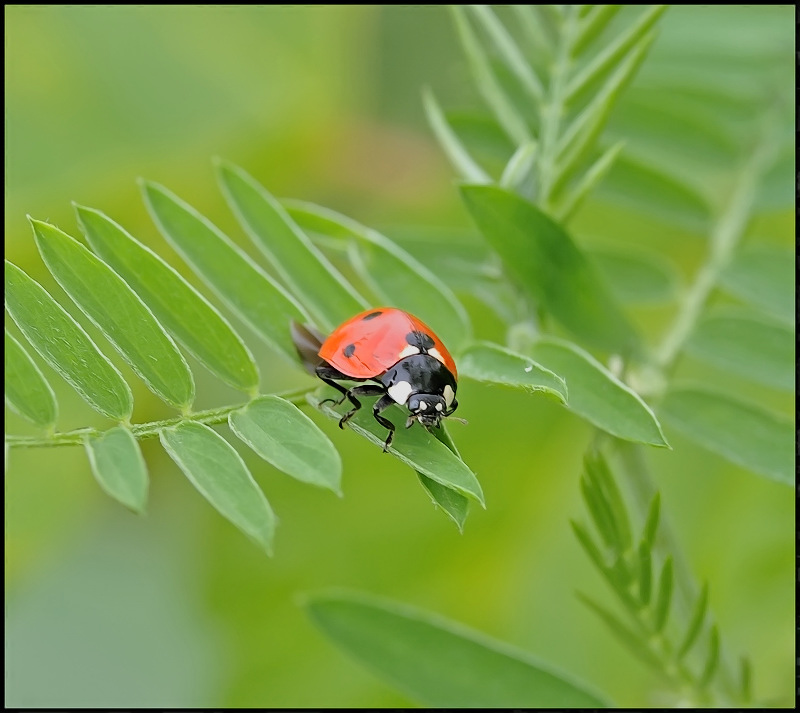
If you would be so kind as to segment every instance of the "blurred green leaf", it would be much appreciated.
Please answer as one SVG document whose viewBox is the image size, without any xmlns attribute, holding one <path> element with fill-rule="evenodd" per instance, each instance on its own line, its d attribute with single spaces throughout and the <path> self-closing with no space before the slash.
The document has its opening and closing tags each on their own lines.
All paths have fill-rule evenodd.
<svg viewBox="0 0 800 713">
<path fill-rule="evenodd" d="M 477 36 L 471 26 L 463 6 L 450 6 L 456 22 L 456 27 L 474 78 L 477 89 L 510 139 L 518 145 L 529 141 L 531 136 L 528 128 L 496 77 L 488 57 Z"/>
<path fill-rule="evenodd" d="M 167 263 L 100 211 L 75 205 L 79 223 L 92 249 L 102 260 L 116 271 L 149 307 L 162 325 L 196 358 L 213 373 L 233 387 L 248 392 L 258 388 L 259 376 L 253 357 L 244 343 L 231 326 L 207 300 Z"/>
<path fill-rule="evenodd" d="M 148 490 L 148 476 L 146 466 L 137 441 L 129 429 L 119 425 L 96 437 L 91 437 L 86 440 L 85 445 L 93 474 L 103 490 L 122 504 L 140 514 L 144 514 Z"/>
<path fill-rule="evenodd" d="M 127 420 L 133 411 L 133 397 L 129 387 L 113 364 L 100 351 L 82 327 L 36 282 L 12 263 L 5 261 L 5 301 L 7 311 L 25 336 L 40 356 L 71 385 L 90 406 L 110 418 L 117 420 Z"/>
<path fill-rule="evenodd" d="M 599 451 L 592 449 L 584 455 L 584 471 L 595 487 L 603 502 L 607 504 L 614 535 L 613 539 L 620 553 L 626 552 L 632 545 L 631 529 L 627 509 L 606 460 Z"/>
<path fill-rule="evenodd" d="M 574 187 L 555 209 L 555 216 L 561 223 L 566 224 L 588 196 L 605 177 L 617 159 L 624 145 L 624 141 L 619 141 L 604 151 L 577 181 Z"/>
<path fill-rule="evenodd" d="M 792 392 L 795 390 L 795 332 L 786 327 L 748 318 L 738 317 L 716 316 L 700 321 L 685 348 L 688 353 L 708 363 L 761 384 Z"/>
<path fill-rule="evenodd" d="M 463 185 L 460 190 L 470 213 L 487 240 L 500 256 L 509 275 L 571 332 L 604 349 L 625 351 L 635 346 L 637 337 L 627 319 L 614 301 L 601 277 L 564 230 L 537 207 L 519 196 L 495 186 Z"/>
<path fill-rule="evenodd" d="M 447 118 L 442 111 L 431 90 L 426 87 L 423 91 L 423 103 L 429 123 L 439 143 L 453 166 L 465 180 L 475 183 L 491 183 L 491 178 L 473 158 L 456 133 L 451 127 Z"/>
<path fill-rule="evenodd" d="M 640 544 L 637 551 L 639 568 L 638 575 L 638 594 L 640 603 L 645 606 L 650 602 L 652 583 L 652 559 L 651 550 L 647 543 L 643 541 Z"/>
<path fill-rule="evenodd" d="M 796 200 L 795 164 L 796 160 L 795 145 L 793 143 L 783 151 L 778 159 L 762 179 L 759 185 L 755 200 L 756 208 L 762 211 L 770 211 L 787 210 L 795 206 Z"/>
<path fill-rule="evenodd" d="M 489 342 L 473 344 L 459 355 L 459 375 L 487 383 L 498 384 L 522 389 L 531 393 L 541 392 L 554 397 L 563 403 L 567 403 L 568 397 L 567 386 L 563 378 L 538 364 L 530 358 Z"/>
<path fill-rule="evenodd" d="M 658 216 L 668 222 L 700 230 L 708 226 L 709 218 L 709 209 L 706 200 L 689 187 L 663 172 L 653 165 L 646 165 L 623 154 L 616 162 L 598 190 L 598 198 L 634 210 Z"/>
<path fill-rule="evenodd" d="M 304 414 L 293 404 L 277 396 L 267 395 L 253 400 L 244 407 L 230 413 L 228 421 L 232 431 L 261 457 L 275 467 L 300 481 L 327 488 L 341 495 L 341 459 L 338 452 L 328 437 Z"/>
<path fill-rule="evenodd" d="M 476 477 L 463 461 L 423 427 L 414 423 L 412 428 L 403 428 L 404 420 L 398 423 L 397 415 L 401 413 L 399 409 L 392 407 L 381 414 L 394 423 L 397 428 L 394 438 L 388 452 L 420 473 L 445 486 L 476 500 L 485 507 L 484 499 L 481 487 Z M 356 432 L 382 448 L 388 432 L 375 420 L 370 408 L 363 408 L 345 423 Z M 337 411 L 329 405 L 320 403 L 322 399 L 317 394 L 310 394 L 307 398 L 311 404 L 330 417 L 339 420 L 343 414 Z M 323 398 L 338 393 L 330 389 L 322 390 Z"/>
<path fill-rule="evenodd" d="M 161 443 L 169 455 L 196 488 L 219 512 L 258 544 L 268 555 L 272 555 L 272 546 L 275 524 L 275 517 L 267 500 L 237 451 L 223 438 L 208 426 L 195 422 L 184 421 L 176 426 L 163 429 L 160 433 Z"/>
<path fill-rule="evenodd" d="M 640 305 L 661 304 L 672 301 L 677 297 L 679 277 L 676 268 L 664 257 L 642 251 L 605 248 L 596 248 L 589 253 L 590 257 L 597 265 L 614 295 L 620 302 Z"/>
<path fill-rule="evenodd" d="M 439 507 L 454 521 L 458 528 L 459 532 L 463 532 L 464 523 L 468 514 L 469 499 L 452 488 L 443 485 L 423 474 L 418 472 L 418 477 L 422 486 L 428 493 L 435 505 Z"/>
<path fill-rule="evenodd" d="M 715 624 L 711 626 L 709 634 L 709 646 L 708 653 L 704 667 L 697 684 L 702 687 L 708 684 L 716 671 L 719 663 L 719 649 L 720 647 L 718 626 Z"/>
<path fill-rule="evenodd" d="M 52 426 L 57 419 L 58 409 L 55 394 L 36 364 L 21 344 L 6 329 L 5 334 L 5 399 L 8 406 L 18 414 L 33 423 L 45 428 Z"/>
<path fill-rule="evenodd" d="M 581 55 L 586 48 L 592 43 L 607 26 L 622 6 L 618 5 L 584 5 L 581 9 L 585 11 L 578 28 L 575 38 L 570 47 L 570 54 L 574 57 Z"/>
<path fill-rule="evenodd" d="M 451 110 L 446 112 L 446 120 L 475 161 L 488 172 L 500 174 L 510 158 L 516 150 L 518 145 L 511 141 L 492 117 L 475 111 L 457 111 Z M 472 182 L 477 183 L 489 182 L 480 179 Z"/>
<path fill-rule="evenodd" d="M 447 708 L 465 708 L 543 707 L 560 708 L 583 707 L 595 708 L 608 705 L 602 698 L 537 661 L 530 655 L 438 616 L 393 602 L 355 593 L 333 592 L 314 595 L 306 602 L 306 608 L 315 624 L 342 649 L 389 682 L 425 706 Z"/>
<path fill-rule="evenodd" d="M 289 214 L 308 230 L 347 240 L 352 247 L 350 253 L 354 267 L 370 288 L 388 304 L 410 312 L 431 326 L 453 353 L 469 338 L 471 331 L 468 315 L 458 300 L 436 275 L 393 242 L 381 234 L 331 210 L 302 201 L 285 201 Z"/>
<path fill-rule="evenodd" d="M 752 246 L 744 249 L 736 255 L 720 277 L 720 283 L 726 291 L 774 316 L 789 325 L 795 325 L 795 255 L 792 251 L 766 246 Z"/>
<path fill-rule="evenodd" d="M 179 253 L 217 294 L 223 302 L 269 344 L 293 362 L 297 361 L 296 351 L 290 335 L 289 323 L 293 320 L 301 323 L 308 322 L 309 318 L 291 296 L 270 277 L 224 234 L 193 208 L 163 187 L 149 182 L 141 182 L 148 209 L 163 235 Z"/>
<path fill-rule="evenodd" d="M 368 304 L 314 245 L 271 194 L 248 174 L 240 168 L 224 161 L 217 161 L 218 179 L 228 202 L 237 218 L 253 241 L 267 257 L 291 290 L 317 319 L 317 324 L 326 334 L 351 316 L 369 308 Z"/>
<path fill-rule="evenodd" d="M 81 244 L 62 231 L 46 223 L 31 219 L 37 245 L 44 261 L 59 284 L 77 305 L 102 332 L 153 393 L 180 410 L 190 406 L 194 398 L 194 381 L 188 365 L 172 340 L 155 318 L 150 310 L 119 275 Z"/>
<path fill-rule="evenodd" d="M 785 484 L 793 485 L 795 481 L 794 454 L 794 430 L 792 422 L 751 404 L 731 398 L 725 395 L 697 388 L 679 388 L 669 392 L 660 407 L 659 414 L 664 421 L 696 444 L 754 472 Z"/>
<path fill-rule="evenodd" d="M 584 473 L 580 479 L 580 488 L 582 496 L 597 530 L 607 547 L 616 551 L 619 551 L 619 543 L 610 508 L 592 478 Z"/>
<path fill-rule="evenodd" d="M 528 183 L 536 161 L 538 153 L 538 144 L 534 141 L 520 145 L 511 157 L 505 167 L 502 175 L 498 183 L 501 187 L 511 190 L 516 190 L 522 194 L 527 193 L 523 189 L 526 183 Z"/>
<path fill-rule="evenodd" d="M 660 575 L 657 594 L 653 609 L 653 626 L 656 633 L 662 631 L 666 623 L 672 599 L 673 587 L 673 565 L 671 556 L 667 556 L 663 564 Z"/>
<path fill-rule="evenodd" d="M 569 343 L 553 339 L 542 339 L 532 347 L 531 356 L 546 367 L 563 376 L 569 390 L 568 408 L 601 429 L 621 439 L 665 447 L 669 447 L 660 425 L 650 407 L 632 390 L 615 377 L 588 353 Z"/>
<path fill-rule="evenodd" d="M 656 492 L 651 500 L 642 534 L 642 541 L 648 549 L 652 549 L 654 545 L 660 518 L 660 493 Z"/>
<path fill-rule="evenodd" d="M 696 640 L 702 628 L 705 618 L 708 600 L 708 584 L 704 583 L 702 589 L 693 606 L 691 617 L 686 632 L 682 641 L 676 652 L 676 657 L 679 661 L 687 654 Z"/>
</svg>

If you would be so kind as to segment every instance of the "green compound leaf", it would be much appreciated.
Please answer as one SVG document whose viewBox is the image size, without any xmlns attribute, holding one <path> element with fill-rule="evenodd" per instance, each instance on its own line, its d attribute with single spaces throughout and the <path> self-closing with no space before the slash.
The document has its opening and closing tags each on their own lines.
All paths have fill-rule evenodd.
<svg viewBox="0 0 800 713">
<path fill-rule="evenodd" d="M 299 304 L 226 236 L 193 208 L 166 189 L 153 183 L 143 182 L 142 186 L 149 211 L 164 236 L 183 258 L 233 312 L 249 325 L 257 334 L 292 362 L 297 362 L 296 351 L 290 335 L 290 322 L 308 323 L 309 318 Z"/>
<path fill-rule="evenodd" d="M 87 404 L 105 416 L 120 421 L 128 421 L 133 409 L 133 398 L 129 387 L 119 372 L 101 352 L 81 326 L 36 282 L 12 263 L 5 261 L 5 305 L 10 315 L 37 353 L 74 388 Z"/>
<path fill-rule="evenodd" d="M 178 409 L 189 408 L 194 398 L 194 382 L 189 367 L 173 341 L 156 319 L 150 310 L 117 273 L 76 240 L 52 225 L 31 219 L 35 239 L 42 258 L 57 281 L 80 309 L 102 332 L 153 393 Z"/>
<path fill-rule="evenodd" d="M 697 325 L 696 329 L 685 348 L 688 353 L 710 364 L 758 383 L 791 392 L 795 390 L 795 332 L 787 327 L 747 318 L 720 316 L 705 319 Z"/>
<path fill-rule="evenodd" d="M 371 306 L 354 289 L 315 246 L 275 198 L 246 172 L 231 164 L 221 161 L 217 163 L 218 178 L 226 198 L 234 213 L 252 240 L 271 262 L 291 290 L 317 319 L 317 325 L 326 332 L 330 332 L 339 324 Z"/>
<path fill-rule="evenodd" d="M 100 436 L 88 438 L 85 445 L 93 474 L 103 490 L 128 508 L 140 514 L 144 513 L 148 490 L 148 476 L 145 463 L 137 441 L 129 429 L 121 426 L 110 429 Z"/>
<path fill-rule="evenodd" d="M 269 395 L 255 399 L 242 408 L 230 413 L 228 421 L 232 431 L 261 457 L 276 468 L 300 481 L 327 488 L 341 495 L 341 475 L 342 467 L 340 455 L 330 440 L 314 423 L 293 404 L 277 396 Z"/>
<path fill-rule="evenodd" d="M 529 654 L 441 617 L 390 601 L 355 593 L 335 591 L 312 596 L 305 605 L 312 620 L 334 643 L 389 683 L 424 705 L 436 708 L 598 708 L 609 704 L 585 686 L 539 662 Z"/>
<path fill-rule="evenodd" d="M 563 229 L 533 204 L 517 195 L 495 186 L 466 185 L 461 187 L 462 196 L 474 220 L 487 240 L 500 256 L 509 275 L 565 327 L 578 336 L 603 349 L 627 351 L 637 344 L 637 336 L 594 267 Z"/>
<path fill-rule="evenodd" d="M 167 263 L 100 211 L 75 205 L 79 223 L 93 251 L 119 274 L 149 307 L 160 322 L 194 357 L 226 383 L 245 392 L 251 392 L 258 389 L 259 376 L 253 357 L 244 343 L 231 326 L 206 299 Z"/>
<path fill-rule="evenodd" d="M 555 339 L 542 339 L 532 347 L 531 356 L 539 363 L 563 376 L 569 389 L 567 408 L 596 426 L 621 439 L 663 447 L 669 447 L 657 418 L 648 405 L 631 389 L 620 381 L 590 355 L 573 344 Z"/>
<path fill-rule="evenodd" d="M 183 421 L 179 425 L 161 430 L 160 440 L 168 454 L 202 495 L 224 516 L 270 555 L 272 554 L 272 544 L 276 520 L 268 501 L 250 473 L 241 457 L 228 442 L 208 426 L 195 422 Z"/>
<path fill-rule="evenodd" d="M 57 404 L 54 392 L 35 363 L 22 345 L 6 330 L 5 335 L 5 399 L 8 406 L 18 414 L 38 426 L 48 428 L 55 423 L 58 413 Z"/>
<path fill-rule="evenodd" d="M 476 500 L 485 507 L 484 498 L 480 484 L 475 476 L 465 463 L 446 446 L 424 428 L 416 423 L 409 429 L 404 428 L 405 417 L 398 408 L 392 407 L 382 414 L 396 425 L 396 431 L 389 452 L 418 472 L 444 486 Z M 382 448 L 386 439 L 387 431 L 374 418 L 370 408 L 361 408 L 345 425 Z M 310 403 L 331 418 L 340 419 L 345 410 L 336 411 L 330 404 L 320 404 L 321 400 L 328 397 L 338 398 L 339 394 L 331 389 L 323 389 L 320 396 L 313 394 L 307 397 Z"/>
<path fill-rule="evenodd" d="M 698 445 L 758 474 L 788 485 L 795 484 L 794 449 L 795 436 L 792 422 L 751 404 L 700 388 L 681 388 L 669 392 L 659 409 L 659 415 L 670 426 Z"/>
<path fill-rule="evenodd" d="M 554 397 L 562 403 L 567 403 L 568 397 L 567 386 L 563 378 L 543 367 L 530 358 L 494 344 L 488 343 L 480 343 L 470 346 L 459 355 L 459 375 L 483 382 L 519 388 L 532 393 L 540 392 Z"/>
</svg>

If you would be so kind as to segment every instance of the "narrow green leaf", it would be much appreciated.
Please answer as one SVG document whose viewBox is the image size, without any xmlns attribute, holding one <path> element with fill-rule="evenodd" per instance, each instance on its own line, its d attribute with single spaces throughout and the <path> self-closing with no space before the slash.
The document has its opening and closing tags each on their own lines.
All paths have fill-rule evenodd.
<svg viewBox="0 0 800 713">
<path fill-rule="evenodd" d="M 612 514 L 607 502 L 602 496 L 601 491 L 591 477 L 584 474 L 580 479 L 580 485 L 581 493 L 597 530 L 605 542 L 606 546 L 616 552 L 620 552 L 620 546 Z"/>
<path fill-rule="evenodd" d="M 473 183 L 492 183 L 491 178 L 472 157 L 467 149 L 451 126 L 430 89 L 426 87 L 423 91 L 423 103 L 428 121 L 438 141 L 454 168 L 460 173 L 461 177 Z"/>
<path fill-rule="evenodd" d="M 590 559 L 600 572 L 609 580 L 613 579 L 609 574 L 610 569 L 602 552 L 592 539 L 589 533 L 583 525 L 573 520 L 569 521 L 576 537 L 584 550 Z"/>
<path fill-rule="evenodd" d="M 502 258 L 506 271 L 539 303 L 570 331 L 601 348 L 626 351 L 636 345 L 636 334 L 595 269 L 565 231 L 536 206 L 515 194 L 495 186 L 466 185 L 461 187 L 462 196 L 473 218 L 486 239 Z"/>
<path fill-rule="evenodd" d="M 129 429 L 118 425 L 99 436 L 86 439 L 85 445 L 92 471 L 101 488 L 110 496 L 132 510 L 140 514 L 144 514 L 148 490 L 148 476 L 146 466 L 137 441 Z"/>
<path fill-rule="evenodd" d="M 140 298 L 119 275 L 75 239 L 51 225 L 31 219 L 35 239 L 42 258 L 59 284 L 81 310 L 102 332 L 153 393 L 166 402 L 180 409 L 188 409 L 194 398 L 194 381 L 188 365 L 173 341 Z"/>
<path fill-rule="evenodd" d="M 511 155 L 515 152 L 517 145 L 509 139 L 493 117 L 475 111 L 446 111 L 446 118 L 449 125 L 463 144 L 469 151 L 472 158 L 489 174 L 501 174 Z M 495 181 L 491 179 L 487 181 L 479 180 L 475 183 L 490 183 Z"/>
<path fill-rule="evenodd" d="M 342 322 L 370 306 L 316 247 L 275 198 L 261 185 L 242 169 L 227 162 L 217 161 L 218 179 L 228 202 L 237 218 L 258 248 L 263 252 L 291 290 L 317 319 L 316 324 L 326 332 L 330 332 Z"/>
<path fill-rule="evenodd" d="M 636 656 L 644 663 L 656 670 L 661 671 L 663 667 L 658 657 L 650 651 L 645 642 L 634 632 L 609 611 L 578 591 L 577 595 L 581 601 L 595 613 L 621 642 Z"/>
<path fill-rule="evenodd" d="M 505 93 L 494 73 L 485 51 L 473 30 L 463 8 L 459 6 L 451 6 L 458 34 L 462 44 L 479 92 L 510 139 L 518 145 L 529 141 L 531 137 L 527 126 L 520 116 L 519 112 Z"/>
<path fill-rule="evenodd" d="M 561 223 L 566 224 L 569 220 L 578 210 L 586 198 L 597 185 L 601 183 L 613 165 L 620 153 L 624 145 L 624 141 L 619 141 L 604 151 L 582 176 L 560 205 L 556 206 L 555 215 Z"/>
<path fill-rule="evenodd" d="M 739 252 L 720 277 L 721 286 L 729 293 L 763 310 L 788 325 L 795 325 L 795 252 L 771 247 L 754 245 Z"/>
<path fill-rule="evenodd" d="M 179 274 L 161 258 L 100 211 L 75 205 L 79 223 L 91 247 L 100 258 L 120 275 L 148 306 L 162 325 L 199 361 L 226 383 L 247 393 L 258 389 L 259 378 L 258 371 L 252 355 L 244 343 L 231 326 L 207 300 Z"/>
<path fill-rule="evenodd" d="M 530 356 L 546 367 L 563 376 L 569 388 L 569 398 L 567 408 L 596 426 L 621 439 L 669 448 L 658 421 L 649 406 L 631 389 L 620 381 L 590 355 L 576 346 L 564 341 L 553 339 L 542 339 L 533 346 Z"/>
<path fill-rule="evenodd" d="M 706 614 L 708 599 L 708 584 L 704 583 L 700 594 L 697 598 L 694 604 L 689 624 L 683 639 L 675 655 L 677 660 L 682 659 L 689 651 L 700 633 Z"/>
<path fill-rule="evenodd" d="M 160 440 L 168 454 L 202 495 L 225 517 L 271 555 L 275 523 L 275 517 L 267 500 L 237 451 L 223 438 L 208 426 L 195 422 L 184 421 L 176 426 L 167 428 L 160 432 Z"/>
<path fill-rule="evenodd" d="M 791 486 L 795 482 L 794 449 L 795 434 L 792 422 L 751 404 L 714 392 L 696 388 L 685 388 L 670 391 L 659 409 L 659 414 L 666 423 L 700 446 L 756 473 Z"/>
<path fill-rule="evenodd" d="M 719 316 L 706 319 L 700 322 L 685 348 L 688 353 L 710 364 L 765 385 L 791 392 L 795 391 L 795 332 L 787 327 L 748 318 Z"/>
<path fill-rule="evenodd" d="M 584 457 L 584 468 L 586 473 L 594 482 L 602 498 L 607 504 L 610 513 L 616 540 L 620 553 L 626 552 L 632 545 L 631 529 L 627 510 L 618 487 L 605 459 L 599 451 L 589 450 Z"/>
<path fill-rule="evenodd" d="M 260 337 L 293 362 L 297 361 L 296 351 L 291 339 L 289 325 L 292 320 L 302 323 L 311 321 L 300 305 L 225 235 L 192 207 L 164 188 L 153 183 L 141 182 L 148 209 L 163 235 L 230 309 L 251 327 Z"/>
<path fill-rule="evenodd" d="M 616 39 L 602 51 L 570 81 L 566 93 L 566 103 L 573 104 L 583 97 L 591 93 L 596 93 L 607 75 L 613 68 L 621 63 L 623 59 L 635 46 L 649 31 L 667 8 L 667 5 L 654 5 L 644 11 L 626 31 L 618 35 Z M 578 44 L 583 38 L 579 34 Z M 587 25 L 591 18 L 587 18 Z"/>
<path fill-rule="evenodd" d="M 538 153 L 538 142 L 532 141 L 519 146 L 506 165 L 499 182 L 500 186 L 506 189 L 513 190 L 517 190 L 522 194 L 528 194 L 527 191 L 523 191 L 522 189 L 529 178 L 534 167 Z"/>
<path fill-rule="evenodd" d="M 740 659 L 740 678 L 741 698 L 744 703 L 748 703 L 752 700 L 751 687 L 752 672 L 750 663 L 747 657 L 742 656 Z"/>
<path fill-rule="evenodd" d="M 306 603 L 307 611 L 314 622 L 333 642 L 385 680 L 424 705 L 436 708 L 470 708 L 543 707 L 547 708 L 600 707 L 608 705 L 600 696 L 536 660 L 531 655 L 439 616 L 390 601 L 355 593 L 335 591 L 312 596 Z"/>
<path fill-rule="evenodd" d="M 622 249 L 600 248 L 589 252 L 590 256 L 604 276 L 612 292 L 620 302 L 639 305 L 651 305 L 662 304 L 672 301 L 677 297 L 679 280 L 676 268 L 663 256 L 632 249 Z"/>
<path fill-rule="evenodd" d="M 5 402 L 12 410 L 32 423 L 45 428 L 51 427 L 57 419 L 58 411 L 55 394 L 38 367 L 22 345 L 6 330 L 5 335 Z"/>
<path fill-rule="evenodd" d="M 639 565 L 638 578 L 639 600 L 642 606 L 646 606 L 650 601 L 652 585 L 652 557 L 650 548 L 647 543 L 643 541 L 638 548 L 638 561 Z"/>
<path fill-rule="evenodd" d="M 514 388 L 520 388 L 531 393 L 539 392 L 554 397 L 562 403 L 567 403 L 568 398 L 567 385 L 561 377 L 538 364 L 530 358 L 494 344 L 486 342 L 471 345 L 459 355 L 459 372 L 461 376 L 488 383 L 504 385 Z"/>
<path fill-rule="evenodd" d="M 516 13 L 518 21 L 522 30 L 527 37 L 529 45 L 533 51 L 538 51 L 547 55 L 551 54 L 554 48 L 554 34 L 545 22 L 541 22 L 539 15 L 541 7 L 533 5 L 511 5 L 511 9 Z"/>
<path fill-rule="evenodd" d="M 719 647 L 720 649 L 718 626 L 715 624 L 711 626 L 709 634 L 709 647 L 708 654 L 704 668 L 698 680 L 698 686 L 701 688 L 708 685 L 717 669 L 719 661 Z"/>
<path fill-rule="evenodd" d="M 688 185 L 660 170 L 653 163 L 645 164 L 633 158 L 623 155 L 616 162 L 598 191 L 598 198 L 611 203 L 659 217 L 668 222 L 689 228 L 701 230 L 709 224 L 709 209 L 707 201 Z"/>
<path fill-rule="evenodd" d="M 261 457 L 275 467 L 300 481 L 327 488 L 341 495 L 341 476 L 342 466 L 339 454 L 330 439 L 295 405 L 277 396 L 267 395 L 250 402 L 244 407 L 230 413 L 228 421 L 232 431 Z"/>
<path fill-rule="evenodd" d="M 469 8 L 482 26 L 491 40 L 497 51 L 499 56 L 522 87 L 537 101 L 543 98 L 544 90 L 541 82 L 510 34 L 487 5 L 470 5 Z"/>
<path fill-rule="evenodd" d="M 476 500 L 485 507 L 484 499 L 481 487 L 476 477 L 464 462 L 453 453 L 432 434 L 416 423 L 409 429 L 404 428 L 405 416 L 398 418 L 402 413 L 399 408 L 392 407 L 382 414 L 394 423 L 397 429 L 389 451 L 403 462 L 419 472 L 444 486 Z M 376 422 L 369 408 L 362 408 L 345 424 L 356 432 L 382 448 L 388 431 Z M 321 400 L 338 393 L 330 389 L 324 389 L 321 396 L 311 394 L 307 397 L 310 403 L 331 418 L 340 419 L 345 411 L 341 406 L 339 412 L 328 404 L 320 404 Z"/>
<path fill-rule="evenodd" d="M 113 364 L 100 351 L 82 327 L 36 282 L 12 263 L 5 261 L 5 302 L 7 311 L 30 343 L 43 359 L 68 382 L 91 407 L 110 418 L 121 421 L 129 419 L 133 409 L 133 398 L 129 387 Z"/>
<path fill-rule="evenodd" d="M 453 489 L 445 486 L 430 478 L 422 473 L 418 472 L 418 477 L 422 486 L 427 492 L 435 505 L 441 508 L 453 521 L 457 525 L 459 532 L 463 533 L 464 524 L 468 513 L 469 499 L 460 493 Z"/>
<path fill-rule="evenodd" d="M 653 497 L 649 506 L 645 524 L 643 528 L 642 541 L 649 551 L 653 548 L 658 528 L 660 516 L 660 493 L 656 492 Z"/>
<path fill-rule="evenodd" d="M 650 34 L 643 39 L 636 46 L 586 108 L 580 112 L 561 136 L 556 161 L 557 173 L 552 183 L 550 192 L 547 197 L 551 200 L 557 199 L 576 171 L 588 157 L 593 149 L 597 138 L 604 128 L 611 111 L 620 95 L 634 77 L 642 63 L 654 39 L 654 35 Z"/>
<path fill-rule="evenodd" d="M 663 630 L 666 623 L 672 598 L 673 586 L 673 565 L 671 557 L 668 555 L 662 567 L 659 579 L 658 589 L 656 599 L 653 610 L 653 630 L 657 633 Z"/>
<path fill-rule="evenodd" d="M 620 5 L 587 5 L 588 10 L 580 23 L 577 34 L 570 48 L 570 55 L 577 58 L 599 35 L 607 26 L 622 6 Z"/>
<path fill-rule="evenodd" d="M 333 211 L 303 201 L 286 201 L 286 205 L 291 216 L 308 230 L 343 239 L 356 246 L 350 251 L 356 269 L 367 284 L 387 304 L 399 307 L 413 314 L 431 326 L 442 339 L 451 352 L 455 352 L 470 338 L 471 326 L 467 314 L 460 302 L 438 277 L 393 242 L 378 232 Z"/>
</svg>

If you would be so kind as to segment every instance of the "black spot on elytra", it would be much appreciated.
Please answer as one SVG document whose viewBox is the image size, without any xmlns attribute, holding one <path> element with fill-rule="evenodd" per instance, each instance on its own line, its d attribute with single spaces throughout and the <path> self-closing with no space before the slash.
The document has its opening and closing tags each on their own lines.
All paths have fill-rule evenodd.
<svg viewBox="0 0 800 713">
<path fill-rule="evenodd" d="M 433 339 L 427 334 L 421 331 L 416 330 L 408 333 L 406 336 L 407 343 L 423 351 L 426 351 L 434 347 L 435 344 Z"/>
<path fill-rule="evenodd" d="M 348 344 L 343 350 L 343 352 L 344 356 L 348 358 L 352 356 L 355 351 L 355 345 L 353 344 Z"/>
<path fill-rule="evenodd" d="M 370 313 L 366 315 L 362 318 L 362 321 L 366 321 L 370 320 L 379 316 L 384 312 L 380 311 L 376 311 Z"/>
</svg>

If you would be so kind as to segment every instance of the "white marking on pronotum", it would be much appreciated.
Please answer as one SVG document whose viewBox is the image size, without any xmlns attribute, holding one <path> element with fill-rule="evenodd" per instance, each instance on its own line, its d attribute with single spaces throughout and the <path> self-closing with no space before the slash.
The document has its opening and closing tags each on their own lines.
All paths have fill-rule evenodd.
<svg viewBox="0 0 800 713">
<path fill-rule="evenodd" d="M 412 391 L 412 388 L 409 382 L 404 381 L 400 381 L 388 388 L 387 392 L 394 401 L 399 404 L 402 405 L 406 403 Z"/>
<path fill-rule="evenodd" d="M 455 393 L 452 387 L 448 384 L 444 386 L 443 394 L 444 398 L 448 408 L 452 403 L 455 397 Z"/>
<path fill-rule="evenodd" d="M 445 361 L 443 357 L 439 351 L 434 347 L 434 348 L 429 349 L 427 353 L 435 358 L 443 364 L 445 363 Z"/>
<path fill-rule="evenodd" d="M 435 407 L 437 411 L 441 411 L 443 410 L 443 406 L 441 402 L 437 402 Z"/>
<path fill-rule="evenodd" d="M 420 352 L 419 348 L 413 345 L 407 345 L 401 352 L 399 356 L 400 358 L 404 358 L 413 355 L 419 354 Z"/>
<path fill-rule="evenodd" d="M 427 402 L 425 401 L 420 401 L 419 405 L 419 409 L 422 410 L 426 410 L 428 406 Z"/>
</svg>

